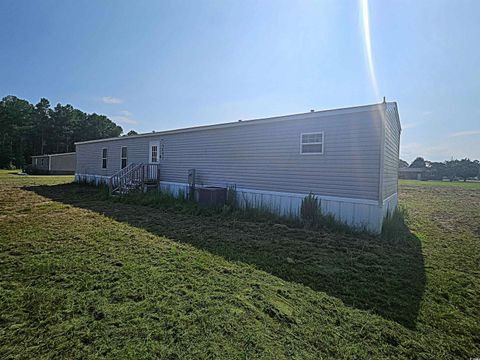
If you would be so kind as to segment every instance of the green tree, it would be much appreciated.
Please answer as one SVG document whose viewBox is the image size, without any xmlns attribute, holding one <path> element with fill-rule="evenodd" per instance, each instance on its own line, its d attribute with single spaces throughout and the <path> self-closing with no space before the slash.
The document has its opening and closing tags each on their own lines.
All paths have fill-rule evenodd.
<svg viewBox="0 0 480 360">
<path fill-rule="evenodd" d="M 2 154 L 0 158 L 0 167 L 23 167 L 33 149 L 31 142 L 28 142 L 34 126 L 34 107 L 27 101 L 18 98 L 14 96 L 6 96 L 0 103 L 0 153 Z"/>
<path fill-rule="evenodd" d="M 402 159 L 399 159 L 399 168 L 408 168 L 409 166 L 408 162 Z"/>
<path fill-rule="evenodd" d="M 0 168 L 13 167 L 22 167 L 30 160 L 31 155 L 74 151 L 74 143 L 78 141 L 91 140 L 119 136 L 123 131 L 121 127 L 117 125 L 105 116 L 96 114 L 87 114 L 69 105 L 58 104 L 51 110 L 49 100 L 43 98 L 34 106 L 27 101 L 13 96 L 6 96 L 0 102 Z"/>
<path fill-rule="evenodd" d="M 440 180 L 441 180 L 446 176 L 448 177 L 447 167 L 445 163 L 443 162 L 430 162 L 430 167 L 429 165 L 431 179 Z"/>
<path fill-rule="evenodd" d="M 480 165 L 478 160 L 473 161 L 467 158 L 459 160 L 454 160 L 446 161 L 446 167 L 449 175 L 448 175 L 451 180 L 455 178 L 462 178 L 464 182 L 469 178 L 475 177 L 479 175 L 479 169 Z"/>
<path fill-rule="evenodd" d="M 41 98 L 39 102 L 35 106 L 35 119 L 36 127 L 35 125 L 36 134 L 35 138 L 36 138 L 33 154 L 45 154 L 45 149 L 47 144 L 47 140 L 49 136 L 52 132 L 51 115 L 50 102 L 45 98 Z"/>
<path fill-rule="evenodd" d="M 426 166 L 426 165 L 425 161 L 423 157 L 417 157 L 410 165 L 409 167 L 412 168 L 425 168 Z"/>
</svg>

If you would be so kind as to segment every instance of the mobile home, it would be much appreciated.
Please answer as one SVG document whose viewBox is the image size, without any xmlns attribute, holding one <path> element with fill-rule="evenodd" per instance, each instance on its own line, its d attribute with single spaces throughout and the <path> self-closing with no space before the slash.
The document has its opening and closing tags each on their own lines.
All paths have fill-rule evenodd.
<svg viewBox="0 0 480 360">
<path fill-rule="evenodd" d="M 243 121 L 157 132 L 76 143 L 77 162 L 75 175 L 77 181 L 102 182 L 107 183 L 138 164 L 149 164 L 158 167 L 159 190 L 176 194 L 187 191 L 189 170 L 195 169 L 195 182 L 198 187 L 216 186 L 223 187 L 235 186 L 239 202 L 265 206 L 280 214 L 298 214 L 302 199 L 311 192 L 319 198 L 322 212 L 333 215 L 339 220 L 354 227 L 365 227 L 374 232 L 380 232 L 384 217 L 397 207 L 397 196 L 399 145 L 401 129 L 397 105 L 394 101 L 378 104 Z"/>
<path fill-rule="evenodd" d="M 32 156 L 32 172 L 42 174 L 62 175 L 73 174 L 75 173 L 76 163 L 76 156 L 75 152 L 70 152 L 68 153 L 63 153 Z"/>
</svg>

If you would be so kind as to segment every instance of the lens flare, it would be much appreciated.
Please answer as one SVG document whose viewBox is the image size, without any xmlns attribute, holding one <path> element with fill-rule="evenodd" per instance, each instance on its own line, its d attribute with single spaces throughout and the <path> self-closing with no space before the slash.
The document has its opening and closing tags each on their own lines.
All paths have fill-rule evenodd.
<svg viewBox="0 0 480 360">
<path fill-rule="evenodd" d="M 373 90 L 377 99 L 381 98 L 380 97 L 376 77 L 373 60 L 370 29 L 369 11 L 369 7 L 368 0 L 360 0 L 361 16 L 362 23 L 363 27 L 364 47 L 368 68 L 369 75 Z"/>
</svg>

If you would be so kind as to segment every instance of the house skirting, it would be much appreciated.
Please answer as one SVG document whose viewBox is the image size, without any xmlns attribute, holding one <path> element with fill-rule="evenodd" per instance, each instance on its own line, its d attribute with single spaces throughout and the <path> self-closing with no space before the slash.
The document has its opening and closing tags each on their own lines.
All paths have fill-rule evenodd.
<svg viewBox="0 0 480 360">
<path fill-rule="evenodd" d="M 352 227 L 360 229 L 365 229 L 374 233 L 380 233 L 382 228 L 383 219 L 394 211 L 397 205 L 398 198 L 396 193 L 387 198 L 381 203 L 375 200 L 326 196 L 315 194 L 320 201 L 322 214 L 328 214 L 332 215 L 339 221 Z M 268 191 L 243 188 L 236 188 L 237 198 L 237 202 L 240 207 L 252 206 L 250 207 L 261 207 L 279 215 L 299 217 L 302 200 L 308 194 Z M 168 192 L 174 196 L 187 196 L 189 188 L 187 183 L 160 181 L 160 191 Z M 75 181 L 94 183 L 97 185 L 108 182 L 109 176 L 82 174 L 75 174 Z"/>
<path fill-rule="evenodd" d="M 383 219 L 394 211 L 397 205 L 397 194 L 395 193 L 383 201 L 381 205 L 375 200 L 362 199 L 325 196 L 315 194 L 320 201 L 322 214 L 328 214 L 332 215 L 339 221 L 352 227 L 360 229 L 365 229 L 374 233 L 380 233 L 382 228 Z M 266 208 L 272 212 L 280 215 L 296 217 L 300 215 L 300 209 L 302 201 L 307 194 L 268 191 L 243 188 L 236 188 L 238 206 L 244 207 L 249 206 Z M 175 196 L 184 195 L 188 194 L 188 184 L 184 183 L 170 182 L 161 181 L 160 186 L 160 190 L 170 193 Z"/>
<path fill-rule="evenodd" d="M 75 176 L 75 182 L 82 182 L 94 184 L 98 186 L 99 185 L 104 184 L 108 184 L 108 182 L 110 178 L 110 176 L 95 175 L 87 174 L 80 174 L 76 173 Z"/>
</svg>

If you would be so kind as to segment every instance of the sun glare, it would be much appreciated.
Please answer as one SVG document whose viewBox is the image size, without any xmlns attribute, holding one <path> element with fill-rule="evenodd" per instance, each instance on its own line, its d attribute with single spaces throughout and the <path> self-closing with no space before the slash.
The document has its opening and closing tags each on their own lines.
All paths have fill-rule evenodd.
<svg viewBox="0 0 480 360">
<path fill-rule="evenodd" d="M 380 97 L 376 77 L 373 60 L 370 29 L 369 11 L 369 7 L 368 0 L 360 0 L 361 16 L 363 28 L 364 46 L 365 51 L 367 60 L 368 68 L 370 79 L 376 98 L 379 99 Z"/>
</svg>

